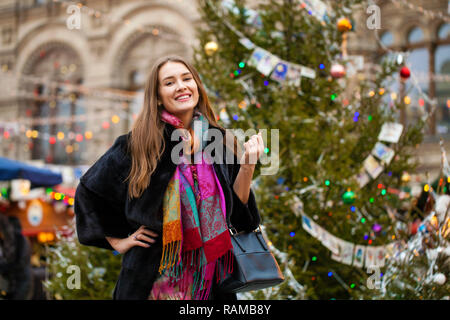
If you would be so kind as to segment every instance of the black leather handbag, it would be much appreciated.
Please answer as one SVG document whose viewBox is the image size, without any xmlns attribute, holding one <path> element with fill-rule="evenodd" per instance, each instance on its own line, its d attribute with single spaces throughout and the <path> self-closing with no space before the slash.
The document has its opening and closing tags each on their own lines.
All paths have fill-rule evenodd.
<svg viewBox="0 0 450 320">
<path fill-rule="evenodd" d="M 229 230 L 233 247 L 233 253 L 234 257 L 233 266 L 233 271 L 230 275 L 229 272 L 224 279 L 220 279 L 218 285 L 218 290 L 227 293 L 235 293 L 263 289 L 277 285 L 284 281 L 284 277 L 275 258 L 268 248 L 259 227 L 255 230 L 251 232 L 243 232 L 237 233 L 235 229 L 231 227 Z M 219 272 L 224 272 L 222 264 L 219 264 Z"/>
</svg>

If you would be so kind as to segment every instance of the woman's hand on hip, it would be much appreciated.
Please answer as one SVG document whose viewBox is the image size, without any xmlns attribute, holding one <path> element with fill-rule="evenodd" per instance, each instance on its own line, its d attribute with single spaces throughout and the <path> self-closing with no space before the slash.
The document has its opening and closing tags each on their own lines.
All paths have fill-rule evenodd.
<svg viewBox="0 0 450 320">
<path fill-rule="evenodd" d="M 148 248 L 157 240 L 153 239 L 159 235 L 154 232 L 150 230 L 146 229 L 146 228 L 143 224 L 141 227 L 128 237 L 122 239 L 118 238 L 106 237 L 111 246 L 117 251 L 122 254 L 126 253 L 129 249 L 135 246 L 140 246 L 146 248 Z"/>
</svg>

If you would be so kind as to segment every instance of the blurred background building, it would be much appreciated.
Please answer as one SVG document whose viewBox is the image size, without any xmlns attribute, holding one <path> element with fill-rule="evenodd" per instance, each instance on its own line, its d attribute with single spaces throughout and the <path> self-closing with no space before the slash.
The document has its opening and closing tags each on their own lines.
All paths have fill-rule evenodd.
<svg viewBox="0 0 450 320">
<path fill-rule="evenodd" d="M 2 141 L 0 155 L 23 160 L 40 160 L 46 163 L 70 165 L 91 164 L 117 136 L 127 131 L 139 107 L 135 93 L 142 89 L 153 60 L 171 52 L 190 58 L 195 38 L 195 28 L 197 17 L 194 1 L 85 1 L 81 2 L 34 0 L 11 0 L 0 3 L 1 29 L 0 62 L 2 67 L 0 97 Z M 81 18 L 70 20 L 71 16 L 75 17 L 79 13 Z"/>
</svg>

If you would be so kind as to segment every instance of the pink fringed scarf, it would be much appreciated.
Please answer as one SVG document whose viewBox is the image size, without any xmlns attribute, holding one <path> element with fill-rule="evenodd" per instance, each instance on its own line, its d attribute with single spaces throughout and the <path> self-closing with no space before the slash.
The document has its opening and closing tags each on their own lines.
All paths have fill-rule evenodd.
<svg viewBox="0 0 450 320">
<path fill-rule="evenodd" d="M 166 190 L 163 202 L 163 252 L 159 270 L 162 275 L 155 281 L 149 299 L 184 299 L 203 300 L 208 299 L 217 265 L 220 259 L 225 268 L 225 272 L 232 272 L 232 245 L 226 222 L 226 213 L 224 194 L 215 172 L 211 161 L 206 161 L 202 141 L 197 140 L 190 146 L 194 146 L 194 152 L 200 148 L 202 153 L 201 164 L 190 164 L 185 161 L 178 165 L 174 174 Z M 182 121 L 163 109 L 162 120 L 172 125 L 178 129 L 184 128 Z M 209 126 L 208 120 L 200 112 L 196 111 L 193 117 L 193 121 L 200 120 L 205 131 Z M 216 274 L 217 281 L 225 275 Z"/>
</svg>

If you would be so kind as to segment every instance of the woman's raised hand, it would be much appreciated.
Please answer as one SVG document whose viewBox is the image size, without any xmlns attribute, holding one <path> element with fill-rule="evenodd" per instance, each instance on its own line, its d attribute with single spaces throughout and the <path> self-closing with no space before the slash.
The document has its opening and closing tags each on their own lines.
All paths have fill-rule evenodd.
<svg viewBox="0 0 450 320">
<path fill-rule="evenodd" d="M 140 246 L 146 248 L 148 248 L 157 240 L 153 239 L 159 235 L 154 232 L 150 230 L 146 229 L 147 228 L 143 225 L 132 234 L 126 238 L 121 239 L 119 238 L 105 237 L 108 241 L 115 250 L 122 254 L 126 253 L 129 249 L 135 246 Z"/>
<path fill-rule="evenodd" d="M 264 143 L 260 132 L 256 135 L 253 135 L 248 141 L 244 143 L 244 149 L 245 149 L 240 162 L 241 166 L 250 166 L 255 167 L 258 160 L 263 153 L 264 151 Z"/>
</svg>

